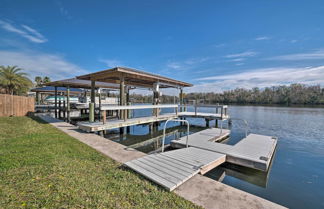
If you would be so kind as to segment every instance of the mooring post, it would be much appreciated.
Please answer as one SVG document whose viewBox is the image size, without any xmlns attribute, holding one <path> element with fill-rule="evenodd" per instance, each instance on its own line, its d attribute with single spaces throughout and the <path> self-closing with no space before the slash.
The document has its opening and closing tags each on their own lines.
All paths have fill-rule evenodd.
<svg viewBox="0 0 324 209">
<path fill-rule="evenodd" d="M 104 124 L 106 123 L 106 118 L 107 114 L 106 116 L 106 110 L 102 110 L 101 112 L 103 125 Z"/>
<path fill-rule="evenodd" d="M 215 119 L 215 127 L 218 128 L 218 119 Z"/>
<path fill-rule="evenodd" d="M 153 123 L 150 123 L 149 126 L 149 133 L 152 134 L 153 130 Z"/>
<path fill-rule="evenodd" d="M 210 128 L 209 127 L 209 120 L 207 119 L 205 119 L 206 123 L 206 127 Z"/>
<path fill-rule="evenodd" d="M 128 135 L 130 132 L 130 126 L 127 126 L 126 129 Z"/>
</svg>

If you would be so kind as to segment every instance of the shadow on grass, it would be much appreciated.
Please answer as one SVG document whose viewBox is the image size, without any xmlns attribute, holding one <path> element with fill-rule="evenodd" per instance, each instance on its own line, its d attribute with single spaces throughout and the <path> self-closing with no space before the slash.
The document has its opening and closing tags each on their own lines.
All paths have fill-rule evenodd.
<svg viewBox="0 0 324 209">
<path fill-rule="evenodd" d="M 44 124 L 48 124 L 49 123 L 45 121 L 39 117 L 33 114 L 28 114 L 30 115 L 26 116 L 33 120 L 37 122 L 38 123 Z"/>
</svg>

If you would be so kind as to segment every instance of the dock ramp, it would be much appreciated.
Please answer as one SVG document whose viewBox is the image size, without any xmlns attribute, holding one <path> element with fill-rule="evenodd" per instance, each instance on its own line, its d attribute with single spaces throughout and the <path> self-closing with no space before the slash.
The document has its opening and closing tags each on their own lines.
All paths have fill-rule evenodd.
<svg viewBox="0 0 324 209">
<path fill-rule="evenodd" d="M 161 153 L 148 155 L 125 163 L 126 166 L 139 173 L 154 182 L 162 186 L 168 190 L 171 191 L 178 187 L 193 176 L 199 173 L 203 174 L 223 163 L 226 161 L 226 155 L 197 148 L 191 147 Z"/>
</svg>

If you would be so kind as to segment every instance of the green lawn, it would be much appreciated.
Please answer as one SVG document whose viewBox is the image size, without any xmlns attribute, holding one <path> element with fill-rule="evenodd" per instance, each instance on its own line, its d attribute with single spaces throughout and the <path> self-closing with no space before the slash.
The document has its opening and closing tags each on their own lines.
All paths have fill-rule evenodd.
<svg viewBox="0 0 324 209">
<path fill-rule="evenodd" d="M 39 119 L 26 117 L 0 117 L 0 208 L 15 208 L 20 207 L 25 208 L 196 208 L 197 206 L 170 192 L 166 191 L 133 172 L 124 168 L 120 168 L 120 164 L 94 150 Z"/>
</svg>

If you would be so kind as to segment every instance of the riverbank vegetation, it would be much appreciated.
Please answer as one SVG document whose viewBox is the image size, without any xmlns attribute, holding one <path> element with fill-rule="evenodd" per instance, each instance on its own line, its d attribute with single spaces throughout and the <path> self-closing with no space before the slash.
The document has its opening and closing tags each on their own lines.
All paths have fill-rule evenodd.
<svg viewBox="0 0 324 209">
<path fill-rule="evenodd" d="M 324 89 L 319 85 L 292 84 L 288 86 L 278 86 L 268 87 L 263 89 L 257 88 L 250 89 L 238 88 L 233 90 L 225 91 L 221 93 L 216 93 L 212 92 L 206 93 L 190 93 L 185 95 L 185 99 L 188 103 L 196 100 L 198 103 L 211 104 L 218 104 L 216 103 L 225 104 L 265 104 L 270 105 L 274 104 L 285 105 L 324 105 Z M 133 94 L 132 97 L 134 101 L 138 101 L 150 103 L 152 99 L 152 96 L 144 96 L 137 94 Z M 162 103 L 173 103 L 175 98 L 172 96 L 163 95 L 161 98 Z M 179 99 L 176 97 L 176 101 Z"/>
<path fill-rule="evenodd" d="M 21 117 L 0 117 L 0 208 L 198 208 L 196 206 L 173 193 L 164 190 L 134 172 L 120 167 L 118 163 L 37 118 Z"/>
</svg>

